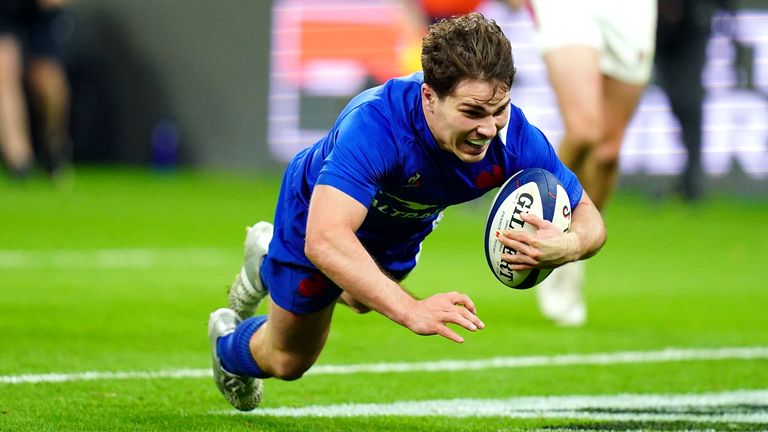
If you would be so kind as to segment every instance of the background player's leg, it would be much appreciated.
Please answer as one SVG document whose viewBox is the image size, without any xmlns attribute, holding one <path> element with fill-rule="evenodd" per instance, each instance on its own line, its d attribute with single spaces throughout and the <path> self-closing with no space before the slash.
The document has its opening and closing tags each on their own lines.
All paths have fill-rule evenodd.
<svg viewBox="0 0 768 432">
<path fill-rule="evenodd" d="M 599 69 L 597 49 L 587 46 L 565 46 L 548 51 L 543 57 L 548 69 L 550 82 L 556 94 L 565 131 L 558 147 L 558 156 L 578 177 L 588 194 L 592 194 L 588 170 L 591 166 L 590 161 L 603 139 L 604 120 L 603 115 L 603 76 Z M 586 304 L 583 297 L 583 263 L 571 263 L 556 270 L 536 288 L 537 298 L 542 315 L 560 325 L 569 326 L 580 326 L 586 321 Z"/>
<path fill-rule="evenodd" d="M 592 151 L 597 147 L 603 137 L 602 78 L 598 63 L 598 52 L 594 48 L 586 46 L 567 46 L 554 49 L 546 53 L 544 57 L 552 87 L 555 92 L 564 127 L 564 134 L 558 146 L 558 154 L 562 161 L 577 174 L 582 182 L 587 159 Z"/>
<path fill-rule="evenodd" d="M 10 172 L 23 176 L 30 167 L 33 159 L 32 148 L 30 140 L 26 105 L 22 85 L 22 72 L 23 68 L 21 48 L 14 36 L 7 35 L 0 35 L 0 149 Z"/>
<path fill-rule="evenodd" d="M 625 83 L 606 76 L 603 83 L 603 114 L 603 135 L 602 139 L 588 160 L 583 174 L 580 178 L 584 184 L 586 190 L 598 209 L 602 210 L 615 189 L 618 176 L 620 147 L 628 124 L 636 108 L 644 90 L 644 86 Z"/>
<path fill-rule="evenodd" d="M 70 159 L 70 141 L 68 128 L 70 96 L 68 82 L 63 68 L 57 59 L 45 57 L 39 57 L 30 61 L 27 76 L 32 97 L 35 116 L 40 126 L 43 149 L 46 154 L 45 163 L 46 171 L 53 176 L 57 174 Z"/>
</svg>

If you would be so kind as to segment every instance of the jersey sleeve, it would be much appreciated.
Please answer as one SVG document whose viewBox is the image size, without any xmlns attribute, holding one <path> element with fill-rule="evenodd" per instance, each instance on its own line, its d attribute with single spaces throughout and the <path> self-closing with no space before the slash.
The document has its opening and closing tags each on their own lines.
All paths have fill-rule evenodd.
<svg viewBox="0 0 768 432">
<path fill-rule="evenodd" d="M 517 169 L 534 168 L 543 168 L 552 173 L 560 180 L 569 196 L 571 208 L 575 208 L 582 198 L 583 188 L 575 174 L 564 164 L 558 158 L 554 148 L 541 130 L 529 123 L 518 107 L 513 106 L 510 121 L 510 126 L 507 131 L 507 148 L 515 153 L 518 164 Z"/>
<path fill-rule="evenodd" d="M 318 177 L 317 183 L 332 186 L 349 195 L 366 207 L 370 205 L 384 176 L 395 166 L 397 159 L 397 147 L 395 138 L 386 116 L 376 109 L 368 105 L 363 105 L 351 111 L 339 121 L 329 139 L 333 140 L 332 149 L 326 158 Z"/>
</svg>

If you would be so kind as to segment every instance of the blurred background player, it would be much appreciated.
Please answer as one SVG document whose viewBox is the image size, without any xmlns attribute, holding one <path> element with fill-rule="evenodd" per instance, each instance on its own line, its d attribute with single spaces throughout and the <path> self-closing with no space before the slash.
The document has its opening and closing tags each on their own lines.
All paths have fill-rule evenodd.
<svg viewBox="0 0 768 432">
<path fill-rule="evenodd" d="M 520 109 L 511 104 L 509 93 L 515 73 L 510 43 L 496 23 L 475 13 L 432 24 L 423 41 L 422 58 L 423 71 L 392 80 L 357 95 L 344 109 L 327 135 L 295 156 L 286 170 L 275 213 L 275 225 L 260 221 L 247 232 L 243 267 L 229 291 L 229 307 L 211 313 L 209 328 L 214 376 L 218 389 L 239 410 L 253 410 L 262 398 L 262 378 L 298 379 L 315 363 L 326 343 L 336 302 L 341 302 L 362 313 L 373 309 L 418 335 L 439 335 L 458 343 L 464 340 L 451 325 L 474 331 L 484 327 L 469 296 L 441 286 L 438 293 L 418 300 L 399 284 L 416 266 L 423 240 L 434 230 L 446 207 L 473 200 L 498 187 L 518 170 L 535 166 L 551 171 L 563 182 L 573 207 L 571 230 L 566 233 L 551 223 L 527 214 L 522 219 L 538 228 L 536 232 L 508 231 L 500 235 L 502 244 L 519 252 L 503 256 L 513 270 L 541 267 L 550 268 L 594 255 L 606 240 L 602 218 L 575 176 L 559 159 L 541 131 L 528 123 Z M 268 315 L 250 316 L 269 292 Z"/>
<path fill-rule="evenodd" d="M 67 162 L 69 153 L 68 116 L 70 99 L 67 78 L 61 61 L 63 46 L 62 11 L 69 0 L 1 0 L 0 5 L 0 149 L 8 171 L 14 177 L 23 178 L 28 174 L 34 163 L 33 137 L 30 124 L 34 124 L 38 133 L 34 135 L 39 141 L 40 160 L 45 170 L 52 178 L 57 176 Z M 28 101 L 25 94 L 25 84 L 30 96 Z"/>
<path fill-rule="evenodd" d="M 703 178 L 701 156 L 703 105 L 705 94 L 702 78 L 702 72 L 706 62 L 706 52 L 711 33 L 713 16 L 718 8 L 730 10 L 734 9 L 733 1 L 723 0 L 658 0 L 658 24 L 656 44 L 655 69 L 655 82 L 663 89 L 669 100 L 672 112 L 678 121 L 681 129 L 681 138 L 687 153 L 685 168 L 681 176 L 678 189 L 684 199 L 691 202 L 699 200 L 702 196 Z"/>
<path fill-rule="evenodd" d="M 547 69 L 549 80 L 556 96 L 564 127 L 564 134 L 558 148 L 558 154 L 562 161 L 575 172 L 597 207 L 602 210 L 613 193 L 618 177 L 619 151 L 625 131 L 651 75 L 657 15 L 656 0 L 615 1 L 611 0 L 533 0 L 527 3 L 523 0 L 507 0 L 516 9 L 528 5 L 535 21 L 539 46 Z M 582 290 L 584 271 L 582 262 L 575 262 L 557 269 L 536 290 L 542 314 L 561 325 L 572 326 L 582 325 L 586 320 L 586 306 Z"/>
</svg>

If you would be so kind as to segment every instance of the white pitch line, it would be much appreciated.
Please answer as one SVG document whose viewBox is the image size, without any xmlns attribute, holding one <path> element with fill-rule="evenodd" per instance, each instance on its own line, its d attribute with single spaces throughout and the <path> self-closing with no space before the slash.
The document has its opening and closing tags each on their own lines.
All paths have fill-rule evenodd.
<svg viewBox="0 0 768 432">
<path fill-rule="evenodd" d="M 221 265 L 227 262 L 234 254 L 229 254 L 226 250 L 213 248 L 126 248 L 124 249 L 86 249 L 82 250 L 70 249 L 48 250 L 0 250 L 0 269 L 68 268 L 99 268 L 103 269 L 138 268 L 151 268 L 164 266 L 179 267 L 195 267 Z"/>
<path fill-rule="evenodd" d="M 606 353 L 557 355 L 551 356 L 502 357 L 474 360 L 447 360 L 424 362 L 398 363 L 381 363 L 350 365 L 325 365 L 314 368 L 308 373 L 321 374 L 379 373 L 408 372 L 466 371 L 467 370 L 575 365 L 604 365 L 628 363 L 651 363 L 685 361 L 711 361 L 715 360 L 768 358 L 768 347 L 732 348 L 700 349 L 690 349 L 670 348 L 658 351 L 637 351 Z"/>
<path fill-rule="evenodd" d="M 92 371 L 76 373 L 67 373 L 29 374 L 0 376 L 0 384 L 25 384 L 48 383 L 57 383 L 77 381 L 114 380 L 162 379 L 174 379 L 212 377 L 212 371 L 209 369 L 177 369 L 175 370 L 149 371 L 128 371 L 106 372 Z"/>
<path fill-rule="evenodd" d="M 302 407 L 261 408 L 247 413 L 241 413 L 233 410 L 215 411 L 215 414 L 287 417 L 360 417 L 383 416 L 416 417 L 434 416 L 464 418 L 471 417 L 489 417 L 554 419 L 559 418 L 614 421 L 676 421 L 701 422 L 768 423 L 768 413 L 765 409 L 748 412 L 728 412 L 728 406 L 743 405 L 765 407 L 768 400 L 768 389 L 696 394 L 628 394 L 585 396 L 557 396 L 521 397 L 502 399 L 461 399 L 401 401 L 379 404 L 355 404 L 317 405 Z"/>
<path fill-rule="evenodd" d="M 657 351 L 634 351 L 609 353 L 575 354 L 544 356 L 498 357 L 488 359 L 466 360 L 445 360 L 425 362 L 353 364 L 347 365 L 316 365 L 305 375 L 343 375 L 367 373 L 372 374 L 457 371 L 579 365 L 603 365 L 641 363 L 655 363 L 689 361 L 710 361 L 768 359 L 768 347 L 729 347 L 731 348 L 699 349 L 670 348 Z M 75 373 L 54 373 L 42 374 L 0 375 L 0 384 L 55 383 L 75 381 L 143 379 L 174 379 L 211 377 L 211 369 L 176 369 L 156 371 L 130 371 L 104 372 L 94 371 Z"/>
</svg>

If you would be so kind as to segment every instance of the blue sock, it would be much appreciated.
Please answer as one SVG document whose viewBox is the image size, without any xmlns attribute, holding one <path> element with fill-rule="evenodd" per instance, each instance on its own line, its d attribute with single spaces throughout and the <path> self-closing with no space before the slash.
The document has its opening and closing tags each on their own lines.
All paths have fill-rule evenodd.
<svg viewBox="0 0 768 432">
<path fill-rule="evenodd" d="M 239 324 L 233 333 L 219 338 L 217 342 L 217 351 L 223 368 L 227 371 L 236 375 L 260 378 L 270 377 L 262 371 L 255 361 L 250 351 L 249 344 L 251 338 L 258 328 L 266 322 L 268 316 L 264 315 L 249 318 Z"/>
</svg>

